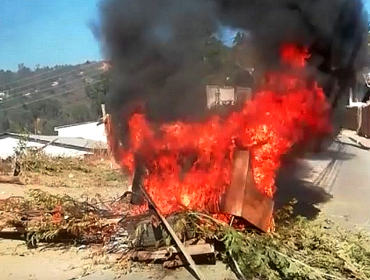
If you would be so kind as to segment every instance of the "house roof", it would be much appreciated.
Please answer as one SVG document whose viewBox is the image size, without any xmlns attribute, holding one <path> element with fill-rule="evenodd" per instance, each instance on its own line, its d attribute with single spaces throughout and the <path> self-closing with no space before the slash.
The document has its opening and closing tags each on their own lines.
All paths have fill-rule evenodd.
<svg viewBox="0 0 370 280">
<path fill-rule="evenodd" d="M 106 143 L 99 141 L 93 140 L 77 137 L 61 137 L 57 136 L 37 135 L 29 134 L 31 135 L 26 135 L 6 132 L 0 134 L 0 139 L 10 137 L 20 139 L 26 137 L 28 141 L 38 142 L 44 144 L 49 144 L 54 146 L 58 146 L 68 148 L 81 150 L 86 151 L 90 151 L 96 149 L 106 149 L 107 147 Z"/>
<path fill-rule="evenodd" d="M 96 123 L 96 125 L 102 124 L 100 122 L 96 121 L 90 121 L 88 122 L 84 122 L 71 124 L 60 126 L 54 127 L 54 131 L 56 131 L 62 128 L 64 128 L 76 126 L 88 124 L 92 124 Z"/>
</svg>

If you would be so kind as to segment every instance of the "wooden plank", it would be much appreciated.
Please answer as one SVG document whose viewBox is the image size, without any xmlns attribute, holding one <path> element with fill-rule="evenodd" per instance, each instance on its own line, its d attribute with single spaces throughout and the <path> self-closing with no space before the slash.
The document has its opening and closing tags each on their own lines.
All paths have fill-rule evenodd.
<svg viewBox="0 0 370 280">
<path fill-rule="evenodd" d="M 1 234 L 16 233 L 25 233 L 26 231 L 24 227 L 5 227 L 7 228 L 0 229 L 0 237 L 1 235 Z"/>
<path fill-rule="evenodd" d="M 21 179 L 17 176 L 0 176 L 0 183 L 14 184 L 23 185 L 25 184 L 20 180 Z"/>
<path fill-rule="evenodd" d="M 132 260 L 141 261 L 142 261 L 165 260 L 174 255 L 175 255 L 179 254 L 179 250 L 174 247 L 164 249 L 152 252 L 150 251 L 138 251 L 132 252 L 129 256 Z M 199 256 L 214 255 L 215 251 L 213 247 L 209 244 L 196 244 L 198 245 L 193 245 L 185 246 L 187 253 L 193 257 L 195 256 Z"/>
<path fill-rule="evenodd" d="M 22 239 L 23 234 L 26 232 L 26 231 L 24 227 L 18 226 L 20 227 L 7 227 L 0 229 L 0 238 L 9 239 L 17 239 L 15 240 Z"/>
<path fill-rule="evenodd" d="M 226 190 L 221 203 L 221 212 L 243 218 L 252 225 L 264 232 L 268 231 L 271 225 L 274 203 L 273 199 L 260 191 L 257 187 L 254 180 L 251 165 L 251 160 L 249 151 L 245 150 L 240 150 L 235 152 L 234 158 L 232 178 L 231 179 L 231 185 Z"/>
</svg>

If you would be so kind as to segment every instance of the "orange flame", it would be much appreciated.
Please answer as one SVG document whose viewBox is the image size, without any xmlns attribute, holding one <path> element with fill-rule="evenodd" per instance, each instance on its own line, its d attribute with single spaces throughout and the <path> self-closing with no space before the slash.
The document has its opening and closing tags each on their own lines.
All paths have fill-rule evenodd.
<svg viewBox="0 0 370 280">
<path fill-rule="evenodd" d="M 288 152 L 293 145 L 305 143 L 331 131 L 331 126 L 329 120 L 329 109 L 322 89 L 316 84 L 309 86 L 306 80 L 297 75 L 285 73 L 269 73 L 266 88 L 257 92 L 252 100 L 245 102 L 242 110 L 233 113 L 223 119 L 217 116 L 213 116 L 203 123 L 193 123 L 175 122 L 162 125 L 158 134 L 151 126 L 143 114 L 134 113 L 129 120 L 130 149 L 119 151 L 119 158 L 122 166 L 132 171 L 134 164 L 134 154 L 139 153 L 144 157 L 149 173 L 144 180 L 144 186 L 163 214 L 169 214 L 184 209 L 206 211 L 212 205 L 217 206 L 221 197 L 225 190 L 230 184 L 233 161 L 233 154 L 236 149 L 248 149 L 251 153 L 254 179 L 259 190 L 272 198 L 275 191 L 275 181 L 276 173 L 281 164 L 281 157 Z M 290 66 L 291 70 L 299 72 L 305 67 L 305 62 L 308 57 L 308 52 L 291 45 L 282 47 L 281 57 L 283 62 Z M 191 156 L 195 156 L 188 170 L 184 170 L 184 162 Z"/>
</svg>

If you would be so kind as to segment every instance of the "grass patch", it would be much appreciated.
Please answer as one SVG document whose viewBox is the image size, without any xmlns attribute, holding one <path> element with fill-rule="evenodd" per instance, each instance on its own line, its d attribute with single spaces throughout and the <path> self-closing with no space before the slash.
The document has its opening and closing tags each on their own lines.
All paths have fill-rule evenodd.
<svg viewBox="0 0 370 280">
<path fill-rule="evenodd" d="M 121 174 L 118 172 L 113 171 L 109 170 L 105 172 L 104 171 L 102 175 L 103 179 L 104 180 L 110 182 L 115 182 L 122 181 L 122 174 Z"/>
<path fill-rule="evenodd" d="M 91 168 L 84 160 L 76 158 L 55 158 L 49 157 L 42 153 L 38 152 L 39 153 L 29 153 L 22 155 L 19 159 L 20 166 L 22 171 L 36 172 L 43 174 L 52 175 L 66 171 L 79 171 L 85 173 L 90 173 L 92 172 Z"/>
</svg>

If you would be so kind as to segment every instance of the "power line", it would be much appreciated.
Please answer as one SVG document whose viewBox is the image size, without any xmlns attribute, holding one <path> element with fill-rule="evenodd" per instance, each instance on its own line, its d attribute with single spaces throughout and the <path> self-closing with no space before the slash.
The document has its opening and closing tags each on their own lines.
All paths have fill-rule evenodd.
<svg viewBox="0 0 370 280">
<path fill-rule="evenodd" d="M 92 78 L 92 76 L 83 76 L 85 77 L 78 78 L 68 82 L 69 83 L 62 84 L 55 86 L 54 86 L 49 87 L 33 93 L 40 93 L 53 89 L 55 89 L 72 84 L 75 82 L 88 78 Z M 13 100 L 19 98 L 21 98 L 25 93 L 30 92 L 29 90 L 25 90 L 20 92 L 14 93 L 9 97 L 5 99 L 6 101 Z M 101 74 L 103 72 L 101 71 L 99 72 L 95 73 L 97 74 Z M 96 70 L 94 69 L 89 70 L 92 72 Z"/>
<path fill-rule="evenodd" d="M 15 81 L 7 84 L 1 85 L 0 86 L 0 87 L 4 88 L 3 87 L 11 86 L 9 85 L 20 83 L 18 82 L 23 82 L 30 79 L 40 76 L 44 75 L 51 72 L 56 71 L 56 69 L 51 69 L 49 70 L 35 75 L 29 76 L 31 77 L 26 77 L 26 78 Z"/>
<path fill-rule="evenodd" d="M 6 84 L 2 85 L 0 85 L 0 88 L 3 88 L 9 86 L 13 84 L 17 84 L 34 78 L 37 77 L 53 72 L 60 70 L 58 69 L 50 69 L 50 70 L 22 79 Z M 65 73 L 72 72 L 78 70 L 82 70 L 85 68 L 92 67 L 90 66 L 95 66 L 95 64 L 88 64 L 80 66 L 79 67 L 78 69 L 74 69 L 64 72 L 63 71 L 60 75 L 64 74 Z M 35 83 L 31 83 L 26 85 L 14 87 L 9 90 L 12 90 L 21 87 L 34 84 Z M 49 77 L 51 78 L 56 77 L 54 76 Z M 50 79 L 48 78 L 47 78 L 43 80 Z M 75 66 L 70 65 L 73 67 Z M 55 75 L 57 76 L 59 75 Z"/>
<path fill-rule="evenodd" d="M 10 109 L 14 109 L 17 108 L 31 104 L 48 99 L 50 99 L 65 94 L 81 89 L 85 88 L 85 86 L 80 86 L 82 87 L 79 87 L 72 89 L 71 90 L 59 93 L 44 97 L 45 98 L 42 98 L 34 100 L 24 103 L 1 109 L 0 112 L 6 111 Z M 101 79 L 99 80 L 94 82 L 89 85 L 91 85 L 95 84 L 103 80 Z"/>
<path fill-rule="evenodd" d="M 55 89 L 72 84 L 78 81 L 88 78 L 92 78 L 92 76 L 83 76 L 85 77 L 78 78 L 74 80 L 64 84 L 61 84 L 57 86 L 52 86 L 41 90 L 34 93 L 38 94 L 46 91 Z M 11 100 L 17 99 L 22 97 L 24 93 L 28 92 L 28 90 L 27 90 L 12 94 L 9 98 L 4 99 L 4 101 L 8 101 L 7 102 Z M 102 73 L 102 71 L 101 71 L 96 74 L 98 74 Z M 88 70 L 91 71 L 93 70 Z"/>
<path fill-rule="evenodd" d="M 69 75 L 70 75 L 74 72 L 83 71 L 81 70 L 89 71 L 98 70 L 98 68 L 94 68 L 87 70 L 87 68 L 94 66 L 96 65 L 87 65 L 86 67 L 75 69 L 51 76 L 28 84 L 12 88 L 13 89 L 9 90 L 14 92 L 15 89 L 29 87 L 37 87 L 37 86 L 42 84 L 45 80 L 46 81 L 54 79 L 59 78 Z M 26 89 L 21 90 L 21 92 L 11 94 L 11 96 L 17 95 L 17 94 L 21 93 L 25 93 L 31 90 L 30 88 Z"/>
<path fill-rule="evenodd" d="M 65 75 L 76 71 L 80 71 L 93 66 L 97 66 L 94 64 L 87 64 L 89 65 L 84 65 L 76 69 L 74 69 L 51 76 L 35 82 L 33 82 L 23 85 L 11 88 L 10 90 L 14 90 L 16 89 L 25 87 L 37 84 L 50 79 L 58 78 Z M 38 74 L 31 77 L 26 78 L 22 80 L 5 85 L 1 85 L 0 88 L 6 87 L 7 86 L 11 84 L 22 82 L 29 79 L 51 72 L 57 71 L 55 68 L 54 70 L 46 71 L 48 72 Z"/>
</svg>

